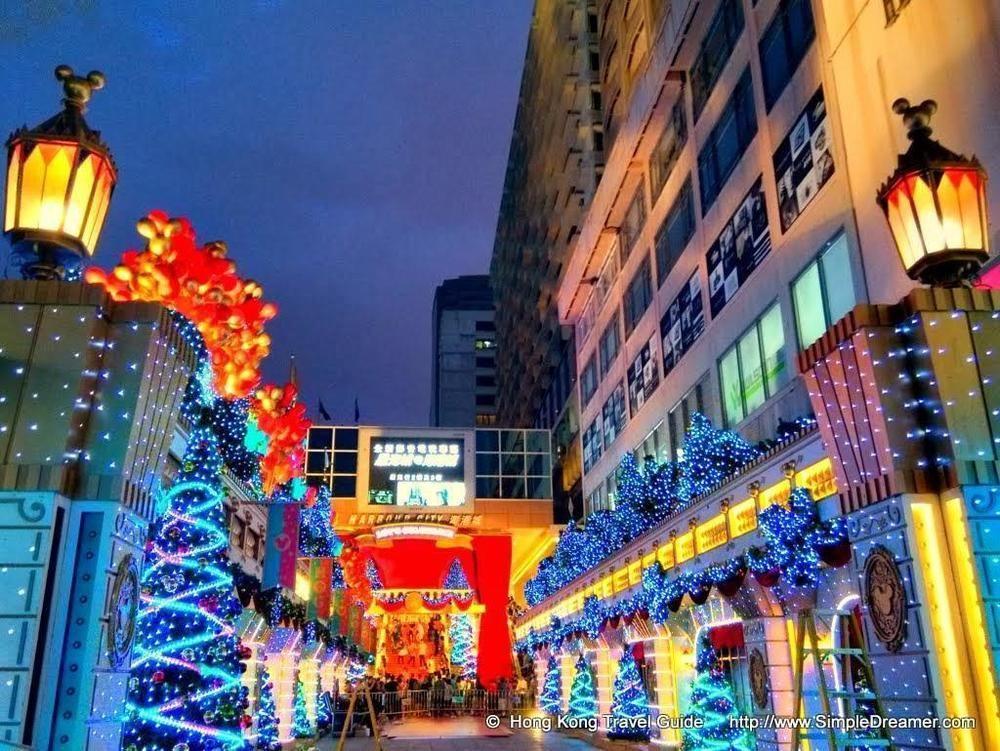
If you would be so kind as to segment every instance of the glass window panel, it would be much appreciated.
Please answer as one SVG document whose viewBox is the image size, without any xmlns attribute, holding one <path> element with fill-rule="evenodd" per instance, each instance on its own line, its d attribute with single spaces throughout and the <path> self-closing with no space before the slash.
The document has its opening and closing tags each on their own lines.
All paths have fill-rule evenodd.
<svg viewBox="0 0 1000 751">
<path fill-rule="evenodd" d="M 738 355 L 735 346 L 724 355 L 719 364 L 720 383 L 726 422 L 730 427 L 743 419 L 744 415 L 740 379 Z M 671 423 L 671 441 L 676 459 L 676 449 L 680 442 L 678 438 L 683 435 L 683 426 Z"/>
<path fill-rule="evenodd" d="M 502 450 L 506 452 L 523 452 L 524 448 L 524 431 L 520 430 L 501 430 L 501 438 Z"/>
<path fill-rule="evenodd" d="M 655 240 L 657 263 L 658 284 L 662 284 L 681 256 L 695 229 L 693 193 L 689 176 L 667 214 Z"/>
<path fill-rule="evenodd" d="M 530 452 L 535 452 L 548 453 L 550 449 L 549 442 L 549 436 L 548 431 L 542 430 L 531 430 L 526 433 L 527 449 Z"/>
<path fill-rule="evenodd" d="M 309 473 L 321 473 L 326 471 L 329 465 L 328 452 L 324 451 L 311 451 L 307 452 L 306 471 Z"/>
<path fill-rule="evenodd" d="M 476 477 L 476 494 L 477 498 L 500 498 L 499 477 Z"/>
<path fill-rule="evenodd" d="M 477 453 L 476 458 L 476 473 L 486 475 L 499 474 L 499 469 L 500 463 L 498 454 L 493 454 Z"/>
<path fill-rule="evenodd" d="M 353 428 L 338 428 L 335 432 L 335 449 L 358 449 L 358 430 Z"/>
<path fill-rule="evenodd" d="M 821 260 L 828 312 L 827 325 L 831 325 L 848 313 L 854 306 L 856 300 L 846 236 L 842 233 L 833 242 L 829 248 L 823 255 Z"/>
<path fill-rule="evenodd" d="M 814 261 L 807 268 L 796 280 L 793 284 L 793 299 L 799 345 L 804 348 L 811 344 L 826 331 L 827 326 L 823 306 L 823 301 L 819 263 Z"/>
<path fill-rule="evenodd" d="M 525 497 L 525 479 L 522 475 L 515 477 L 505 477 L 501 478 L 501 497 L 506 498 L 519 499 Z"/>
<path fill-rule="evenodd" d="M 742 336 L 738 343 L 738 348 L 740 359 L 740 371 L 744 404 L 748 415 L 765 402 L 766 396 L 765 390 L 759 338 L 757 329 L 755 327 Z"/>
<path fill-rule="evenodd" d="M 352 476 L 337 476 L 333 477 L 332 492 L 333 497 L 340 498 L 351 498 L 356 497 L 356 477 Z"/>
<path fill-rule="evenodd" d="M 499 450 L 499 432 L 495 430 L 476 430 L 476 451 L 490 451 L 495 452 Z"/>
<path fill-rule="evenodd" d="M 550 474 L 550 458 L 549 454 L 527 454 L 526 471 L 528 475 L 546 475 Z"/>
<path fill-rule="evenodd" d="M 357 453 L 352 451 L 339 451 L 334 453 L 334 471 L 338 473 L 357 473 Z"/>
<path fill-rule="evenodd" d="M 548 477 L 540 476 L 542 477 L 527 477 L 527 497 L 534 499 L 546 499 L 552 497 L 551 484 Z"/>
<path fill-rule="evenodd" d="M 760 320 L 759 326 L 761 345 L 763 353 L 765 377 L 767 396 L 773 395 L 784 380 L 786 370 L 785 365 L 784 339 L 783 324 L 779 305 L 775 304 Z"/>
<path fill-rule="evenodd" d="M 525 471 L 524 453 L 504 453 L 501 460 L 502 466 L 502 475 L 523 475 Z"/>
<path fill-rule="evenodd" d="M 333 428 L 313 427 L 309 433 L 309 448 L 314 449 L 325 449 L 332 448 L 333 436 Z"/>
</svg>

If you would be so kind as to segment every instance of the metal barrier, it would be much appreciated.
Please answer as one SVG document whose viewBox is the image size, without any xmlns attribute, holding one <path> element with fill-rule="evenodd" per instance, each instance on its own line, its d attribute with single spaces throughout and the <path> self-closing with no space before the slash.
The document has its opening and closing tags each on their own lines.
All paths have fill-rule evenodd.
<svg viewBox="0 0 1000 751">
<path fill-rule="evenodd" d="M 526 693 L 477 690 L 461 692 L 448 689 L 432 689 L 428 690 L 407 690 L 392 692 L 372 692 L 372 697 L 379 720 L 391 721 L 415 716 L 432 717 L 446 717 L 475 715 L 520 713 L 533 709 L 533 699 Z M 338 701 L 338 710 L 342 702 L 346 708 L 346 696 L 342 694 Z"/>
</svg>

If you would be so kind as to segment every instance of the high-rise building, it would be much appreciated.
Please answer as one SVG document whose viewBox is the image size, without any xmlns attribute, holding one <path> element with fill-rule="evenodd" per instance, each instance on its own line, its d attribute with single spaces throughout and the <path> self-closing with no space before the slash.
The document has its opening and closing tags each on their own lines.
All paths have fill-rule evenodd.
<svg viewBox="0 0 1000 751">
<path fill-rule="evenodd" d="M 491 275 L 497 307 L 498 357 L 498 417 L 500 424 L 513 427 L 531 425 L 553 429 L 556 485 L 556 517 L 562 521 L 576 496 L 575 513 L 581 510 L 577 411 L 574 398 L 576 375 L 572 330 L 559 324 L 555 295 L 586 210 L 600 178 L 604 151 L 604 130 L 599 75 L 597 0 L 537 0 L 530 30 L 493 251 Z"/>
<path fill-rule="evenodd" d="M 436 289 L 432 313 L 432 388 L 430 422 L 434 427 L 467 427 L 490 425 L 496 423 L 496 340 L 493 299 L 488 275 L 468 275 L 446 280 Z"/>
</svg>

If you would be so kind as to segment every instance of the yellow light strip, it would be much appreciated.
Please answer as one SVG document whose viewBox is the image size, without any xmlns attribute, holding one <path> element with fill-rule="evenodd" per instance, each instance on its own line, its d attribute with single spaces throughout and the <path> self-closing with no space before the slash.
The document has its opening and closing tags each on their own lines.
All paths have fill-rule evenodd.
<svg viewBox="0 0 1000 751">
<path fill-rule="evenodd" d="M 943 532 L 937 523 L 935 511 L 930 502 L 912 502 L 911 507 L 917 546 L 917 551 L 923 582 L 923 607 L 928 611 L 934 642 L 938 672 L 944 687 L 943 700 L 945 707 L 944 715 L 954 717 L 974 717 L 974 708 L 969 696 L 969 688 L 964 677 L 965 653 L 956 636 L 957 626 L 951 593 L 948 589 L 949 567 L 941 544 Z M 964 730 L 954 729 L 943 733 L 951 736 L 953 749 L 957 751 L 976 751 L 984 747 L 979 742 L 978 729 Z"/>
<path fill-rule="evenodd" d="M 976 653 L 989 654 L 990 642 L 985 625 L 983 606 L 977 585 L 978 580 L 973 563 L 973 557 L 963 500 L 960 496 L 946 500 L 944 507 L 944 518 L 955 571 L 955 579 L 961 604 L 961 612 L 964 616 L 969 635 L 967 646 Z M 976 683 L 980 708 L 979 721 L 986 738 L 988 748 L 1000 748 L 1000 710 L 998 706 L 997 687 L 991 661 L 987 659 L 981 663 L 977 662 L 971 671 Z"/>
<path fill-rule="evenodd" d="M 759 513 L 775 502 L 786 502 L 790 492 L 790 482 L 785 478 L 761 491 L 756 501 L 752 496 L 729 507 L 729 527 L 727 531 L 725 511 L 713 516 L 691 531 L 678 535 L 675 540 L 664 543 L 655 550 L 655 558 L 664 569 L 668 570 L 702 553 L 722 545 L 731 540 L 756 530 Z M 641 571 L 636 575 L 634 568 L 640 561 L 635 561 L 619 567 L 592 585 L 567 596 L 554 605 L 516 627 L 515 634 L 520 639 L 527 635 L 533 627 L 537 632 L 547 628 L 553 616 L 564 618 L 582 610 L 584 600 L 591 594 L 602 600 L 629 589 L 641 580 Z M 796 485 L 809 489 L 815 500 L 819 501 L 837 492 L 836 482 L 831 459 L 824 458 L 797 472 L 795 476 Z M 651 565 L 653 552 L 642 557 L 641 566 L 643 570 Z"/>
</svg>

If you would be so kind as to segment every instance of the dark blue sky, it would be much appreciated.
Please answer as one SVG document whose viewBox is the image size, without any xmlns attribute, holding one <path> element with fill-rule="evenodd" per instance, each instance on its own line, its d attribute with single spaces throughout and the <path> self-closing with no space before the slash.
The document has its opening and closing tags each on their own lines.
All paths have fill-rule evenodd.
<svg viewBox="0 0 1000 751">
<path fill-rule="evenodd" d="M 115 156 L 121 176 L 95 262 L 110 267 L 125 248 L 138 244 L 133 222 L 153 207 L 191 218 L 202 239 L 224 239 L 243 272 L 260 281 L 281 312 L 270 328 L 275 344 L 265 374 L 283 380 L 293 351 L 309 409 L 320 395 L 335 419 L 352 420 L 354 396 L 359 397 L 363 423 L 426 424 L 429 409 L 430 313 L 434 288 L 445 276 L 487 272 L 532 4 L 530 0 L 179 0 L 168 3 L 92 0 L 48 0 L 30 3 L 0 2 L 0 55 L 3 61 L 0 125 L 6 132 L 23 124 L 34 125 L 57 111 L 61 94 L 51 70 L 64 61 L 81 74 L 96 67 L 106 73 L 109 85 L 92 100 L 87 121 L 102 131 Z"/>
</svg>

